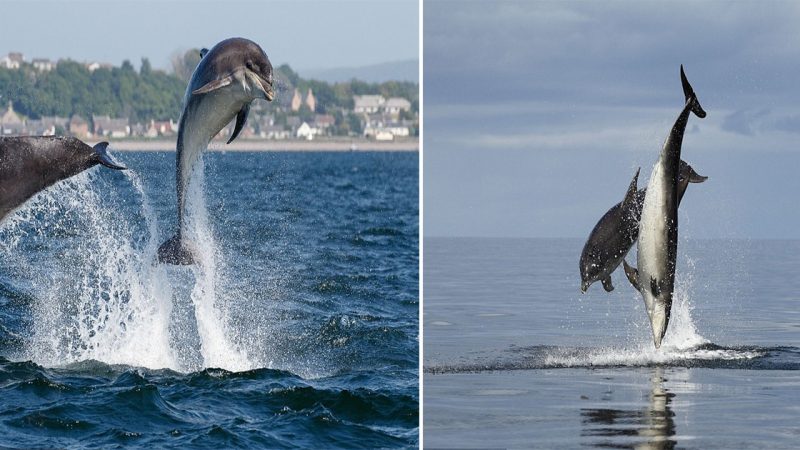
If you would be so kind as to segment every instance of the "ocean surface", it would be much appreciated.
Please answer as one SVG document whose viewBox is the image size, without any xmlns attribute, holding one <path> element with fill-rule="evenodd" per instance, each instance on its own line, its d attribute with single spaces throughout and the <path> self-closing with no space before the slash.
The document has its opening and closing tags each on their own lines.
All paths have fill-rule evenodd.
<svg viewBox="0 0 800 450">
<path fill-rule="evenodd" d="M 521 239 L 425 238 L 424 249 L 424 444 L 426 448 L 608 448 L 689 449 L 798 448 L 800 433 L 800 241 L 756 240 L 680 240 L 676 296 L 663 348 L 655 350 L 642 297 L 632 289 L 620 268 L 613 274 L 614 291 L 607 294 L 597 282 L 581 295 L 578 262 L 584 239 Z M 635 248 L 627 258 L 635 261 Z"/>
<path fill-rule="evenodd" d="M 175 154 L 166 152 L 113 152 L 113 157 L 131 170 L 119 172 L 97 167 L 42 192 L 0 226 L 0 448 L 113 448 L 119 446 L 147 448 L 412 448 L 418 446 L 418 154 L 369 152 L 208 153 L 188 192 L 189 212 L 188 236 L 197 249 L 198 265 L 181 267 L 155 264 L 157 247 L 176 231 Z"/>
</svg>

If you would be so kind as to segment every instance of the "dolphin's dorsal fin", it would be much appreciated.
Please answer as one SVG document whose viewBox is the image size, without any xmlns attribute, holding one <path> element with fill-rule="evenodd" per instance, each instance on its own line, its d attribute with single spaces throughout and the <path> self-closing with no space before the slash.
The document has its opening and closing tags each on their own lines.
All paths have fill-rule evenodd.
<svg viewBox="0 0 800 450">
<path fill-rule="evenodd" d="M 200 54 L 201 60 L 209 51 L 209 49 L 205 48 L 203 48 L 200 50 Z"/>
<path fill-rule="evenodd" d="M 660 284 L 655 278 L 651 277 L 650 281 L 650 285 L 651 293 L 656 297 L 658 297 L 661 293 L 661 288 Z"/>
<path fill-rule="evenodd" d="M 233 77 L 229 76 L 224 78 L 211 81 L 202 87 L 193 91 L 192 90 L 192 94 L 204 94 L 212 91 L 226 86 L 232 83 L 232 78 Z"/>
<path fill-rule="evenodd" d="M 627 191 L 624 199 L 622 205 L 623 210 L 626 210 L 636 203 L 638 178 L 640 172 L 640 168 L 638 168 L 631 182 Z"/>
<path fill-rule="evenodd" d="M 235 139 L 243 128 L 247 119 L 250 108 L 250 104 L 247 102 L 237 114 L 235 126 L 230 138 L 227 142 L 228 145 Z"/>
<path fill-rule="evenodd" d="M 610 275 L 605 278 L 601 280 L 603 287 L 606 292 L 611 292 L 614 290 L 614 286 L 612 285 L 612 281 Z"/>
<path fill-rule="evenodd" d="M 638 291 L 640 290 L 638 276 L 638 270 L 630 266 L 624 258 L 623 260 L 623 265 L 626 276 L 634 288 Z"/>
</svg>

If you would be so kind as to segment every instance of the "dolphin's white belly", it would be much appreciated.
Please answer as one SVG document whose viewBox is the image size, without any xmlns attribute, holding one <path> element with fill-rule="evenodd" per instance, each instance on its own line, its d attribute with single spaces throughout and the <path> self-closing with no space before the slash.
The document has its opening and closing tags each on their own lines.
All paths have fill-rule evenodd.
<svg viewBox="0 0 800 450">
<path fill-rule="evenodd" d="M 667 212 L 667 191 L 665 183 L 669 182 L 664 175 L 662 160 L 658 160 L 649 181 L 642 211 L 637 249 L 638 267 L 640 288 L 650 320 L 656 334 L 657 323 L 663 323 L 666 327 L 665 306 L 652 292 L 651 287 L 651 280 L 666 280 L 668 273 L 668 221 L 665 216 Z M 660 345 L 660 335 L 656 340 Z"/>
<path fill-rule="evenodd" d="M 226 125 L 232 121 L 245 103 L 251 100 L 244 95 L 241 85 L 233 84 L 213 92 L 202 95 L 193 95 L 188 99 L 189 103 L 184 114 L 188 114 L 182 125 L 182 129 L 178 132 L 183 134 L 183 145 L 181 159 L 182 188 L 186 190 L 193 167 L 200 155 L 207 147 L 211 139 Z"/>
<path fill-rule="evenodd" d="M 666 185 L 669 181 L 665 179 L 660 159 L 652 174 L 648 186 L 642 210 L 637 250 L 638 254 L 638 269 L 641 282 L 647 284 L 648 290 L 651 277 L 657 280 L 662 280 L 667 276 L 668 268 L 667 253 L 669 224 L 665 217 L 668 202 Z"/>
</svg>

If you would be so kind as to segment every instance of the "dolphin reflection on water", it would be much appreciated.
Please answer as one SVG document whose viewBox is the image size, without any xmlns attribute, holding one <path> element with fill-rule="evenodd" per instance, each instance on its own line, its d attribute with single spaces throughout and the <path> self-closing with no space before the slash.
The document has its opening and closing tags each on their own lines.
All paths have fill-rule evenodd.
<svg viewBox="0 0 800 450">
<path fill-rule="evenodd" d="M 582 422 L 584 429 L 581 436 L 599 439 L 589 445 L 603 447 L 657 450 L 673 449 L 676 445 L 676 428 L 674 420 L 675 415 L 671 408 L 672 399 L 676 396 L 663 386 L 665 380 L 662 367 L 655 367 L 651 376 L 651 385 L 647 408 L 636 410 L 606 409 L 581 409 Z"/>
</svg>

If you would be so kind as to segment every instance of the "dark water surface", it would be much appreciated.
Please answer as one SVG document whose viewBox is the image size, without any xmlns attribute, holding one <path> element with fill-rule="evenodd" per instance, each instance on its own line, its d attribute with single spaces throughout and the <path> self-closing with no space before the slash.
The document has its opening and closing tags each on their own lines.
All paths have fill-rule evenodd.
<svg viewBox="0 0 800 450">
<path fill-rule="evenodd" d="M 679 244 L 677 287 L 670 325 L 661 350 L 654 349 L 642 298 L 630 287 L 621 270 L 612 275 L 616 290 L 608 295 L 598 283 L 581 296 L 578 263 L 583 239 L 527 239 L 431 238 L 425 240 L 424 387 L 424 443 L 426 448 L 745 448 L 797 448 L 800 425 L 800 282 L 800 241 L 684 240 Z M 635 261 L 635 249 L 627 259 Z"/>
<path fill-rule="evenodd" d="M 204 177 L 200 175 L 189 195 L 191 214 L 189 232 L 199 264 L 187 268 L 154 264 L 157 246 L 175 232 L 174 153 L 117 153 L 114 157 L 132 170 L 125 173 L 96 168 L 42 193 L 0 227 L 0 447 L 38 447 L 105 448 L 121 445 L 154 448 L 416 447 L 418 441 L 418 157 L 417 153 L 207 153 Z"/>
</svg>

